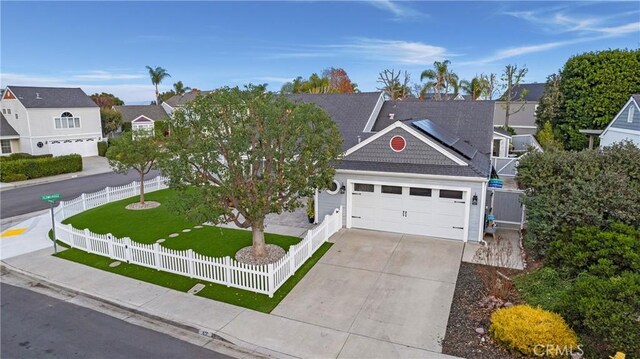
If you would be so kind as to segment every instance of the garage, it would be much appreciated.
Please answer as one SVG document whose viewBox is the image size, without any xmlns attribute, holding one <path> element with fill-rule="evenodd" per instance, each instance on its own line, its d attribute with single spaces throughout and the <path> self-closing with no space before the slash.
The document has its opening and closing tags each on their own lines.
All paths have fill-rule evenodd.
<svg viewBox="0 0 640 359">
<path fill-rule="evenodd" d="M 49 141 L 48 144 L 49 148 L 49 152 L 54 156 L 58 156 L 72 154 L 78 154 L 83 157 L 98 156 L 97 142 L 91 139 L 80 139 L 78 140 L 69 140 Z"/>
<path fill-rule="evenodd" d="M 469 205 L 468 201 L 469 189 L 461 188 L 447 188 L 429 187 L 417 185 L 407 185 L 354 182 L 349 185 L 351 204 L 350 222 L 352 228 L 359 228 L 402 233 L 451 239 L 465 240 Z"/>
</svg>

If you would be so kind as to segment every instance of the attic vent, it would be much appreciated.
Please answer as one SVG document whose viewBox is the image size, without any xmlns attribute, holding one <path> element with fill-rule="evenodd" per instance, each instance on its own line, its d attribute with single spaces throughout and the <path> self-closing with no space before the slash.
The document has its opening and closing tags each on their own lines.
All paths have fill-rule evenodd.
<svg viewBox="0 0 640 359">
<path fill-rule="evenodd" d="M 389 113 L 389 119 L 392 120 L 394 119 L 395 115 L 394 113 Z"/>
<path fill-rule="evenodd" d="M 361 141 L 361 136 L 357 136 L 357 140 L 359 144 Z"/>
<path fill-rule="evenodd" d="M 41 98 L 39 93 L 36 93 L 36 99 L 43 99 Z"/>
</svg>

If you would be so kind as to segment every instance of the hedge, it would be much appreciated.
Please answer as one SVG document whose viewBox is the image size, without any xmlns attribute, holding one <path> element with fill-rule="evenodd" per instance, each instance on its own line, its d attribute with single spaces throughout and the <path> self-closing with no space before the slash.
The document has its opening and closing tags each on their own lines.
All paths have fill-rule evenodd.
<svg viewBox="0 0 640 359">
<path fill-rule="evenodd" d="M 10 161 L 22 159 L 27 159 L 46 158 L 50 158 L 54 156 L 51 154 L 36 155 L 32 155 L 28 153 L 13 153 L 8 156 L 4 156 L 0 157 L 0 161 Z"/>
<path fill-rule="evenodd" d="M 99 156 L 104 157 L 105 157 L 108 147 L 108 142 L 102 141 L 98 142 L 97 141 L 98 154 Z"/>
<path fill-rule="evenodd" d="M 54 157 L 42 157 L 18 159 L 6 161 L 0 161 L 0 182 L 9 182 L 37 178 L 50 176 L 67 173 L 82 171 L 82 157 L 76 154 Z"/>
</svg>

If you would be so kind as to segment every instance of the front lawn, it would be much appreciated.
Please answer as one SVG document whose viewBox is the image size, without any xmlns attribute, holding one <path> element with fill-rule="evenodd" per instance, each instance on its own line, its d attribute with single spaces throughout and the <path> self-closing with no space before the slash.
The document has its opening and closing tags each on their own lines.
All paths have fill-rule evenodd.
<svg viewBox="0 0 640 359">
<path fill-rule="evenodd" d="M 233 258 L 239 249 L 252 245 L 251 231 L 207 226 L 196 228 L 199 224 L 189 222 L 181 216 L 173 214 L 166 205 L 175 194 L 170 189 L 145 194 L 145 200 L 161 202 L 161 207 L 140 211 L 126 210 L 125 206 L 138 200 L 138 196 L 104 205 L 71 217 L 64 221 L 79 229 L 87 228 L 93 232 L 102 234 L 110 233 L 117 237 L 129 237 L 133 240 L 143 243 L 153 243 L 160 239 L 165 239 L 162 245 L 168 248 L 179 250 L 191 249 L 200 254 L 216 257 L 229 256 Z M 198 283 L 206 284 L 205 288 L 196 295 L 267 313 L 272 311 L 277 305 L 327 251 L 332 244 L 326 242 L 316 252 L 297 272 L 282 285 L 272 298 L 265 295 L 212 283 L 123 262 L 115 268 L 108 265 L 115 260 L 76 249 L 70 249 L 60 252 L 55 256 L 103 270 L 184 292 L 188 290 Z M 302 238 L 266 233 L 265 238 L 267 243 L 276 244 L 286 250 L 291 246 L 299 242 Z M 179 233 L 177 237 L 168 237 L 173 233 Z M 190 232 L 181 232 L 188 228 Z"/>
</svg>

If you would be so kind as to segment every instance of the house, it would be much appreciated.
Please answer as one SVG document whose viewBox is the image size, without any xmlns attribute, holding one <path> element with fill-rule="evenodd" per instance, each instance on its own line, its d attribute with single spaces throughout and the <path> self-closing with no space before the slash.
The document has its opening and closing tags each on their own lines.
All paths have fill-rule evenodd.
<svg viewBox="0 0 640 359">
<path fill-rule="evenodd" d="M 99 107 L 79 88 L 30 87 L 22 86 L 7 86 L 0 101 L 0 107 L 3 117 L 3 123 L 5 119 L 8 125 L 2 124 L 2 139 L 10 142 L 3 141 L 3 152 L 9 149 L 13 152 L 22 152 L 34 155 L 51 154 L 55 156 L 76 153 L 84 157 L 98 155 L 97 143 L 102 137 L 102 128 Z M 5 138 L 5 127 L 9 133 L 16 132 L 18 137 Z M 8 128 L 14 128 L 13 132 Z"/>
<path fill-rule="evenodd" d="M 612 145 L 614 143 L 627 140 L 633 142 L 636 146 L 640 147 L 640 94 L 635 94 L 630 97 L 628 102 L 624 105 L 619 113 L 615 116 L 611 122 L 600 135 L 600 146 L 603 147 Z"/>
<path fill-rule="evenodd" d="M 8 155 L 12 153 L 19 152 L 19 145 L 20 137 L 18 133 L 9 123 L 6 118 L 4 114 L 0 113 L 0 155 Z"/>
<path fill-rule="evenodd" d="M 520 111 L 514 114 L 510 115 L 509 122 L 509 127 L 513 128 L 518 135 L 525 134 L 534 134 L 537 132 L 536 117 L 536 111 L 540 100 L 544 93 L 545 83 L 530 83 L 528 84 L 521 84 L 514 89 L 512 98 L 518 99 L 511 102 L 511 112 L 522 107 Z M 495 102 L 495 108 L 493 120 L 494 127 L 504 127 L 506 115 L 504 98 L 506 94 L 503 94 L 503 96 Z"/>
<path fill-rule="evenodd" d="M 123 123 L 130 123 L 132 131 L 148 131 L 152 133 L 155 129 L 155 123 L 159 121 L 165 121 L 169 119 L 169 117 L 163 106 L 157 105 L 124 105 L 120 106 L 114 106 L 114 110 L 118 111 L 122 116 Z"/>
<path fill-rule="evenodd" d="M 344 157 L 336 165 L 336 174 L 331 187 L 316 194 L 316 218 L 321 219 L 340 205 L 344 208 L 343 225 L 348 228 L 359 228 L 419 235 L 466 241 L 479 241 L 484 235 L 484 213 L 487 184 L 491 171 L 492 124 L 494 107 L 493 101 L 386 101 L 381 92 L 347 94 L 297 94 L 288 96 L 294 101 L 313 103 L 326 110 L 339 127 L 344 141 Z"/>
<path fill-rule="evenodd" d="M 175 109 L 180 107 L 190 101 L 194 100 L 198 94 L 205 95 L 214 91 L 202 91 L 194 89 L 189 92 L 184 94 L 179 95 L 175 95 L 165 101 L 161 105 L 167 114 L 171 115 Z"/>
</svg>

